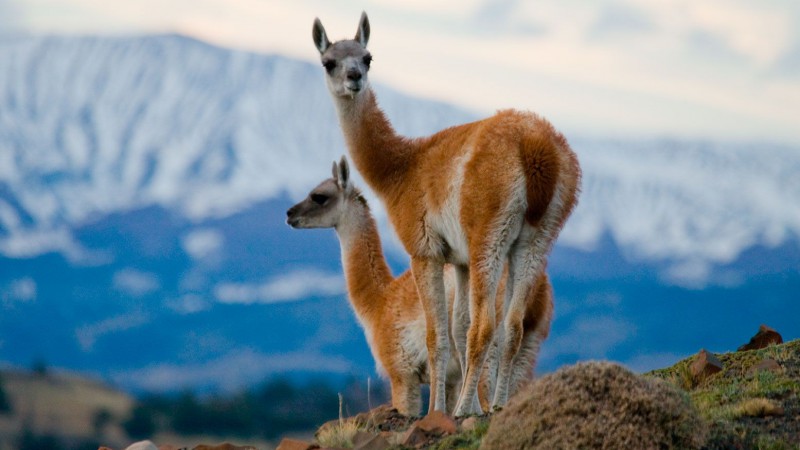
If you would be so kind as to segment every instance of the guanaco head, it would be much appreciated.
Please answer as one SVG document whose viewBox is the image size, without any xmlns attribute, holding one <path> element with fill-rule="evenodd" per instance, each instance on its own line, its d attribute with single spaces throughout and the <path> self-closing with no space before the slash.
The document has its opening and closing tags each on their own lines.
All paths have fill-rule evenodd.
<svg viewBox="0 0 800 450">
<path fill-rule="evenodd" d="M 367 74 L 371 63 L 372 57 L 367 47 L 370 31 L 370 26 L 366 13 L 362 12 L 355 38 L 351 40 L 341 40 L 331 44 L 319 18 L 315 18 L 312 34 L 315 46 L 320 52 L 322 64 L 326 72 L 326 79 L 330 92 L 336 97 L 353 97 L 367 87 L 368 83 Z"/>
<path fill-rule="evenodd" d="M 290 208 L 287 212 L 287 223 L 294 228 L 326 228 L 337 227 L 347 211 L 352 199 L 362 197 L 350 180 L 350 170 L 346 159 L 343 155 L 339 163 L 334 162 L 332 169 L 332 178 L 326 179 L 311 191 L 305 199 Z"/>
</svg>

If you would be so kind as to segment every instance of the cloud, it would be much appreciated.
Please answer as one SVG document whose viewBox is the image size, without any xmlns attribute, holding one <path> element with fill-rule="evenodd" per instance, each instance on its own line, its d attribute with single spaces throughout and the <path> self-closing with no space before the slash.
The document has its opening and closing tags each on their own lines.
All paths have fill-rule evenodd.
<svg viewBox="0 0 800 450">
<path fill-rule="evenodd" d="M 201 229 L 192 231 L 183 237 L 182 241 L 182 245 L 185 251 L 195 260 L 203 260 L 218 254 L 224 244 L 224 236 L 218 230 L 210 229 Z"/>
<path fill-rule="evenodd" d="M 54 229 L 38 229 L 34 230 L 22 229 L 16 229 L 8 235 L 0 238 L 0 254 L 13 258 L 26 258 L 36 256 L 51 251 L 55 251 L 61 253 L 73 264 L 84 266 L 95 266 L 110 262 L 111 258 L 109 254 L 104 252 L 85 249 L 80 243 L 76 241 L 70 231 L 64 227 Z"/>
<path fill-rule="evenodd" d="M 84 325 L 75 330 L 75 334 L 77 341 L 84 352 L 88 352 L 92 350 L 96 342 L 102 337 L 111 333 L 133 329 L 148 323 L 150 319 L 148 315 L 140 312 L 135 312 L 112 317 L 95 323 Z"/>
<path fill-rule="evenodd" d="M 793 119 L 796 85 L 763 76 L 789 49 L 800 25 L 800 2 L 762 2 L 732 0 L 637 2 L 629 0 L 604 0 L 599 2 L 447 1 L 439 2 L 374 0 L 356 8 L 328 2 L 270 0 L 238 2 L 211 0 L 200 2 L 157 2 L 153 0 L 105 2 L 94 0 L 58 2 L 62 14 L 54 15 L 47 0 L 16 1 L 32 32 L 97 33 L 176 31 L 229 47 L 284 54 L 309 60 L 318 58 L 310 42 L 308 26 L 315 15 L 320 16 L 334 39 L 352 35 L 361 7 L 369 11 L 373 29 L 372 50 L 380 64 L 374 67 L 374 80 L 398 87 L 419 96 L 432 97 L 487 112 L 506 107 L 535 110 L 547 116 L 564 131 L 605 135 L 639 136 L 645 134 L 671 135 L 681 137 L 769 139 L 798 143 L 797 121 Z M 636 39 L 591 39 L 592 33 L 625 37 L 637 32 Z M 713 48 L 725 50 L 725 56 L 713 53 Z M 426 70 L 409 70 L 409 64 Z"/>
<path fill-rule="evenodd" d="M 327 297 L 339 295 L 346 291 L 343 277 L 339 274 L 326 273 L 315 269 L 306 269 L 292 272 L 274 278 L 267 282 L 260 284 L 230 283 L 220 283 L 215 287 L 214 292 L 216 298 L 220 303 L 235 304 L 250 304 L 259 303 L 264 304 L 297 301 L 313 296 L 320 296 Z"/>
<path fill-rule="evenodd" d="M 651 20 L 647 12 L 639 9 L 630 4 L 612 3 L 601 10 L 595 22 L 589 26 L 588 33 L 591 38 L 601 38 L 614 36 L 629 37 L 633 34 L 655 31 L 656 27 L 655 23 Z"/>
<path fill-rule="evenodd" d="M 37 285 L 34 279 L 30 277 L 24 277 L 10 282 L 0 295 L 0 300 L 2 300 L 2 304 L 7 307 L 12 306 L 17 303 L 31 303 L 35 301 L 37 297 Z"/>
<path fill-rule="evenodd" d="M 221 390 L 230 392 L 261 381 L 270 376 L 295 371 L 330 373 L 349 373 L 352 369 L 352 363 L 345 358 L 328 356 L 311 352 L 297 352 L 278 354 L 264 354 L 252 349 L 240 349 L 208 362 L 200 364 L 159 364 L 137 370 L 111 373 L 112 379 L 129 389 L 158 392 L 163 391 L 174 391 L 187 388 Z"/>
<path fill-rule="evenodd" d="M 195 294 L 186 294 L 179 298 L 171 300 L 166 302 L 167 307 L 168 307 L 179 314 L 186 315 L 195 313 L 205 311 L 211 308 L 211 303 L 199 295 Z"/>
<path fill-rule="evenodd" d="M 522 4 L 519 0 L 501 0 L 497 1 L 491 1 L 483 3 L 477 10 L 473 18 L 474 24 L 473 32 L 480 34 L 485 34 L 489 33 L 497 35 L 506 35 L 511 34 L 529 36 L 542 35 L 546 33 L 547 29 L 543 24 L 534 21 L 520 12 Z"/>
<path fill-rule="evenodd" d="M 725 38 L 725 36 L 706 30 L 699 29 L 688 34 L 687 43 L 690 49 L 700 57 L 705 58 L 711 58 L 719 60 L 725 60 L 737 63 L 744 63 L 746 56 L 733 47 L 733 43 Z"/>
<path fill-rule="evenodd" d="M 702 289 L 707 284 L 712 272 L 712 268 L 710 262 L 701 260 L 694 259 L 676 263 L 668 268 L 663 275 L 667 281 L 675 285 L 690 289 Z"/>
<path fill-rule="evenodd" d="M 796 42 L 784 52 L 781 54 L 771 69 L 770 72 L 776 75 L 795 78 L 800 77 L 800 36 L 798 36 L 797 42 Z"/>
<path fill-rule="evenodd" d="M 156 275 L 152 273 L 140 271 L 132 268 L 126 268 L 115 273 L 113 277 L 113 284 L 114 288 L 127 294 L 133 297 L 140 297 L 156 291 L 160 288 L 160 283 Z"/>
</svg>

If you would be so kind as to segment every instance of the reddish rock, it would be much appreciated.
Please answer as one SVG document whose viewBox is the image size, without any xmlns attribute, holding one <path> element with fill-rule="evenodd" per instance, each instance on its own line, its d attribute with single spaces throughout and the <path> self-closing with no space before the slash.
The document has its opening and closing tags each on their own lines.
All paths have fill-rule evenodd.
<svg viewBox="0 0 800 450">
<path fill-rule="evenodd" d="M 97 449 L 100 450 L 112 450 L 111 448 L 103 446 L 101 446 Z"/>
<path fill-rule="evenodd" d="M 431 436 L 426 432 L 420 428 L 416 423 L 406 432 L 402 440 L 404 446 L 411 447 L 415 447 L 419 448 L 427 443 L 432 440 Z"/>
<path fill-rule="evenodd" d="M 384 450 L 390 448 L 391 445 L 387 439 L 381 435 L 367 432 L 358 432 L 353 438 L 353 450 Z"/>
<path fill-rule="evenodd" d="M 783 343 L 782 336 L 775 330 L 763 324 L 760 327 L 758 332 L 752 337 L 748 343 L 743 345 L 738 348 L 738 351 L 745 351 L 765 348 L 773 344 L 779 344 Z"/>
<path fill-rule="evenodd" d="M 457 430 L 457 425 L 454 419 L 441 411 L 433 411 L 424 417 L 416 423 L 416 426 L 429 433 L 440 435 L 443 434 L 454 434 Z"/>
<path fill-rule="evenodd" d="M 454 419 L 446 414 L 439 411 L 434 411 L 413 424 L 405 433 L 402 440 L 404 446 L 420 448 L 434 441 L 439 437 L 446 434 L 454 434 L 457 430 L 457 425 Z"/>
<path fill-rule="evenodd" d="M 695 381 L 701 381 L 707 377 L 723 370 L 723 364 L 716 356 L 704 349 L 702 349 L 696 356 L 690 367 L 691 375 Z"/>
<path fill-rule="evenodd" d="M 279 444 L 275 450 L 308 450 L 319 449 L 318 445 L 303 441 L 289 438 L 284 438 Z"/>
<path fill-rule="evenodd" d="M 751 367 L 748 371 L 748 375 L 755 375 L 762 371 L 774 372 L 773 373 L 780 371 L 782 368 L 780 364 L 776 360 L 769 358 L 763 360 L 757 364 Z"/>
</svg>

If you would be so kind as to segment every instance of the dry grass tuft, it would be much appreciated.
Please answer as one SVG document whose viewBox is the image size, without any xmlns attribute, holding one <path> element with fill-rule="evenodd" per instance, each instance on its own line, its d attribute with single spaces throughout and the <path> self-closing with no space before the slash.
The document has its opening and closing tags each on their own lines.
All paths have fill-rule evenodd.
<svg viewBox="0 0 800 450">
<path fill-rule="evenodd" d="M 743 416 L 754 417 L 780 416 L 784 414 L 784 409 L 775 401 L 765 398 L 753 398 L 751 399 L 745 400 L 735 405 L 732 409 L 733 416 L 734 418 Z"/>
<path fill-rule="evenodd" d="M 339 418 L 337 423 L 329 423 L 319 429 L 315 435 L 315 437 L 320 446 L 326 448 L 341 448 L 346 449 L 353 448 L 354 444 L 353 441 L 356 434 L 360 431 L 365 431 L 370 423 L 366 424 L 360 422 L 354 418 L 345 419 L 343 416 L 343 397 L 341 393 L 339 395 Z"/>
<path fill-rule="evenodd" d="M 332 448 L 353 448 L 353 438 L 358 432 L 364 429 L 354 421 L 350 420 L 343 420 L 338 424 L 321 429 L 316 437 L 321 447 Z"/>
</svg>

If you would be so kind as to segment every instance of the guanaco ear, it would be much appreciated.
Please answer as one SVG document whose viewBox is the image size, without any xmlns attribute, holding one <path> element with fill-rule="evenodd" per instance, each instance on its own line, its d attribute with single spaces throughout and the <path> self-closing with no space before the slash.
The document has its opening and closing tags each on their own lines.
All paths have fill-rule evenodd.
<svg viewBox="0 0 800 450">
<path fill-rule="evenodd" d="M 368 18 L 366 12 L 362 12 L 359 24 L 355 39 L 357 41 L 366 49 L 369 38 L 370 32 L 370 26 Z"/>
<path fill-rule="evenodd" d="M 339 177 L 338 176 L 338 166 L 336 161 L 333 161 L 332 166 L 332 177 L 337 183 L 338 184 Z"/>
<path fill-rule="evenodd" d="M 334 163 L 334 169 L 337 173 L 335 177 L 340 188 L 344 190 L 348 190 L 351 186 L 349 182 L 350 172 L 348 163 L 346 157 L 342 156 L 338 165 Z"/>
<path fill-rule="evenodd" d="M 321 54 L 325 52 L 330 46 L 330 42 L 327 37 L 325 30 L 319 18 L 315 18 L 312 33 L 313 40 L 315 45 Z"/>
</svg>

